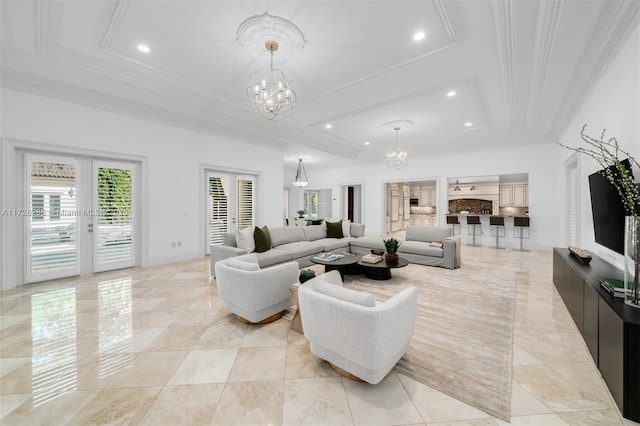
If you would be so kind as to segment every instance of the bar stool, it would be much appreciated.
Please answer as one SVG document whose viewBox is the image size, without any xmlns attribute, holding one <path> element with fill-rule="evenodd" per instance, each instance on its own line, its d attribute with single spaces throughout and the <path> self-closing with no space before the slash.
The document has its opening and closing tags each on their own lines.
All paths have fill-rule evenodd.
<svg viewBox="0 0 640 426">
<path fill-rule="evenodd" d="M 459 217 L 457 216 L 446 216 L 446 222 L 452 229 L 452 235 L 460 234 L 461 225 L 459 221 Z M 458 231 L 456 234 L 456 224 L 458 227 Z"/>
<path fill-rule="evenodd" d="M 505 228 L 504 217 L 500 216 L 490 216 L 490 236 L 494 236 L 491 231 L 495 231 L 496 243 L 496 249 L 500 249 L 499 244 L 499 236 L 505 237 Z M 502 231 L 502 235 L 500 235 L 500 231 Z"/>
<path fill-rule="evenodd" d="M 530 239 L 530 217 L 514 217 L 514 238 L 520 238 L 520 251 L 529 251 L 527 250 L 523 250 L 523 239 Z M 524 236 L 524 232 L 525 228 L 527 231 L 526 236 Z M 519 230 L 518 234 L 515 230 Z"/>
<path fill-rule="evenodd" d="M 473 243 L 474 247 L 476 245 L 475 240 L 476 235 L 481 235 L 482 231 L 481 224 L 479 216 L 473 215 L 475 216 L 467 216 L 468 235 L 473 235 Z M 480 233 L 477 233 L 478 226 L 480 229 Z"/>
</svg>

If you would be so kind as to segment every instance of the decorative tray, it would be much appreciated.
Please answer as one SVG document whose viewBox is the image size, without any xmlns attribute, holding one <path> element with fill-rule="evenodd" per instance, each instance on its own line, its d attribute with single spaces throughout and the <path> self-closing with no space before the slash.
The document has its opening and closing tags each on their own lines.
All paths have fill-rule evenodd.
<svg viewBox="0 0 640 426">
<path fill-rule="evenodd" d="M 582 264 L 587 265 L 589 264 L 592 258 L 591 254 L 587 251 L 583 249 L 577 247 L 569 246 L 568 249 L 571 255 L 572 255 L 582 263 Z"/>
</svg>

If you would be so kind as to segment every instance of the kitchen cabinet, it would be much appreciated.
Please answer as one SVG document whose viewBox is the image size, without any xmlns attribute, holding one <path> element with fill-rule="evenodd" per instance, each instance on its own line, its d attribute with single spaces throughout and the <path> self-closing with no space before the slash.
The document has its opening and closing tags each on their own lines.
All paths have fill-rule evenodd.
<svg viewBox="0 0 640 426">
<path fill-rule="evenodd" d="M 420 188 L 418 187 L 411 187 L 410 192 L 410 198 L 417 199 L 421 198 L 420 197 Z"/>
<path fill-rule="evenodd" d="M 436 187 L 420 187 L 420 195 L 419 200 L 420 198 L 419 205 L 422 206 L 436 206 Z"/>
<path fill-rule="evenodd" d="M 499 192 L 500 197 L 500 207 L 528 207 L 528 184 L 524 183 L 515 183 L 513 184 L 501 184 Z"/>
</svg>

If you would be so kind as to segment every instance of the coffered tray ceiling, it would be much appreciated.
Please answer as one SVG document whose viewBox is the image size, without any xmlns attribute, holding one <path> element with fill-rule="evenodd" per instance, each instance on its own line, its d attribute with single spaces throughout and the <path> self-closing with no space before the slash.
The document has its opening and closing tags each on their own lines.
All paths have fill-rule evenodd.
<svg viewBox="0 0 640 426">
<path fill-rule="evenodd" d="M 398 120 L 412 120 L 414 127 L 400 130 L 400 143 L 415 157 L 555 141 L 633 26 L 638 22 L 639 1 L 548 0 L 316 1 L 18 1 L 2 1 L 2 86 L 44 94 L 282 150 L 288 166 L 294 169 L 300 156 L 310 169 L 382 160 L 382 154 L 395 142 L 395 132 L 382 124 Z M 274 66 L 282 70 L 298 95 L 292 116 L 281 122 L 268 121 L 251 111 L 244 93 L 253 70 L 270 65 L 268 53 L 262 46 L 242 47 L 236 39 L 237 28 L 246 18 L 267 12 L 293 22 L 302 32 L 307 42 L 301 51 L 278 41 L 281 47 L 274 55 Z M 412 39 L 417 30 L 426 33 L 423 40 Z M 150 48 L 149 54 L 137 50 L 141 42 Z"/>
</svg>

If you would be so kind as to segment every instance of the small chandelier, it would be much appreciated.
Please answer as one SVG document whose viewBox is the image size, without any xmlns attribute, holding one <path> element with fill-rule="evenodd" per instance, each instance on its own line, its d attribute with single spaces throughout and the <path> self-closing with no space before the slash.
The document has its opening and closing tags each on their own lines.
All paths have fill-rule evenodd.
<svg viewBox="0 0 640 426">
<path fill-rule="evenodd" d="M 267 41 L 265 44 L 266 49 L 270 52 L 271 59 L 270 68 L 261 68 L 255 71 L 250 79 L 250 83 L 246 90 L 252 109 L 257 111 L 264 117 L 270 120 L 279 120 L 288 117 L 291 113 L 296 94 L 289 86 L 291 82 L 287 81 L 282 71 L 278 69 L 273 69 L 273 52 L 278 49 L 278 43 L 274 41 Z"/>
<path fill-rule="evenodd" d="M 400 148 L 398 142 L 398 132 L 400 129 L 400 127 L 393 127 L 396 132 L 396 141 L 395 148 L 387 151 L 386 157 L 387 167 L 397 169 L 399 169 L 407 165 L 409 156 L 407 152 L 401 149 Z"/>
<path fill-rule="evenodd" d="M 308 181 L 306 171 L 303 164 L 302 159 L 299 159 L 298 167 L 295 179 L 293 183 L 293 185 L 299 187 L 303 187 L 307 185 Z"/>
<path fill-rule="evenodd" d="M 458 178 L 456 181 L 456 185 L 453 189 L 453 191 L 459 192 L 460 190 L 461 192 L 461 187 L 460 189 Z"/>
</svg>

